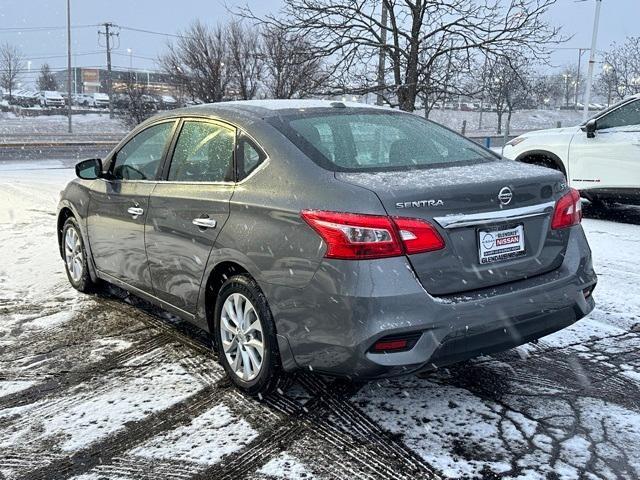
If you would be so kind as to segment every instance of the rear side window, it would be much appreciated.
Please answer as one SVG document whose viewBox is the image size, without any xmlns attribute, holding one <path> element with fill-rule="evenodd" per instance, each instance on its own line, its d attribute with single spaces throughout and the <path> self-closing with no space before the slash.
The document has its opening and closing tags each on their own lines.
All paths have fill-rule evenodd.
<svg viewBox="0 0 640 480">
<path fill-rule="evenodd" d="M 235 140 L 235 130 L 214 123 L 195 121 L 186 121 L 181 129 L 170 166 L 168 180 L 191 182 L 212 182 L 233 181 L 233 156 Z"/>
<path fill-rule="evenodd" d="M 618 127 L 622 127 L 634 125 L 640 125 L 640 99 L 629 103 L 619 108 L 604 116 L 597 121 L 597 126 L 599 130 L 604 129 Z"/>
<path fill-rule="evenodd" d="M 238 180 L 241 180 L 247 176 L 258 167 L 258 166 L 266 157 L 262 150 L 255 145 L 251 140 L 243 136 L 241 137 L 239 142 L 238 167 Z"/>
<path fill-rule="evenodd" d="M 173 128 L 175 123 L 174 121 L 157 124 L 142 131 L 136 135 L 117 152 L 113 169 L 113 174 L 116 179 L 133 180 L 144 180 L 155 179 L 156 174 L 163 156 Z"/>
<path fill-rule="evenodd" d="M 292 142 L 323 167 L 336 171 L 370 171 L 418 168 L 446 164 L 495 160 L 494 156 L 471 141 L 445 128 L 414 115 L 385 112 L 363 113 L 359 112 L 295 114 L 279 118 L 273 122 Z"/>
</svg>

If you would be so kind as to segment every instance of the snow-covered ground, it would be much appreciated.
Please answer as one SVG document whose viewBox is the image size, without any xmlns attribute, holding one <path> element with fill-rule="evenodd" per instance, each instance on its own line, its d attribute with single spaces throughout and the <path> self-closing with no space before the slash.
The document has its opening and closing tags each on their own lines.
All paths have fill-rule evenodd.
<svg viewBox="0 0 640 480">
<path fill-rule="evenodd" d="M 17 116 L 11 112 L 0 112 L 0 136 L 4 135 L 51 134 L 66 134 L 68 130 L 68 120 L 66 116 L 62 115 L 38 116 L 29 117 L 25 116 Z M 73 127 L 75 133 L 123 133 L 129 130 L 127 129 L 119 118 L 110 119 L 108 113 L 96 113 L 94 114 L 85 114 L 73 115 Z"/>
<path fill-rule="evenodd" d="M 12 113 L 0 113 L 0 135 L 43 134 L 65 134 L 67 130 L 67 116 L 59 115 L 28 117 L 19 117 Z M 511 132 L 518 132 L 556 127 L 559 120 L 563 126 L 579 125 L 582 113 L 571 110 L 526 110 L 515 112 L 511 121 Z M 447 110 L 433 110 L 430 115 L 431 119 L 457 131 L 461 131 L 463 120 L 467 121 L 466 131 L 468 135 L 494 135 L 497 127 L 497 116 L 495 112 L 483 112 L 482 129 L 478 128 L 479 124 L 479 112 L 470 112 Z M 75 115 L 73 119 L 75 133 L 123 133 L 128 131 L 120 119 L 110 119 L 108 114 L 102 113 Z M 416 110 L 416 114 L 424 114 Z"/>
<path fill-rule="evenodd" d="M 571 110 L 525 110 L 515 112 L 512 117 L 510 127 L 512 133 L 519 134 L 525 131 L 556 128 L 559 121 L 563 127 L 578 125 L 582 122 L 582 113 Z M 466 135 L 494 135 L 497 130 L 497 114 L 493 112 L 483 112 L 482 128 L 479 128 L 479 122 L 480 112 L 476 111 L 471 112 L 447 110 L 431 110 L 429 118 L 459 132 L 462 128 L 463 121 L 467 120 Z M 506 118 L 506 113 L 502 120 L 504 125 Z"/>
<path fill-rule="evenodd" d="M 79 294 L 68 285 L 56 247 L 55 208 L 61 188 L 74 172 L 65 168 L 20 170 L 0 167 L 0 461 L 0 479 L 73 478 L 77 480 L 222 478 L 277 479 L 343 479 L 503 478 L 524 479 L 639 478 L 640 474 L 640 275 L 636 263 L 640 257 L 640 208 L 620 206 L 610 212 L 588 212 L 583 224 L 592 247 L 599 281 L 595 294 L 597 309 L 584 320 L 537 343 L 431 374 L 352 385 L 301 374 L 289 389 L 258 403 L 231 388 L 199 332 L 137 299 L 114 289 L 97 297 Z"/>
</svg>

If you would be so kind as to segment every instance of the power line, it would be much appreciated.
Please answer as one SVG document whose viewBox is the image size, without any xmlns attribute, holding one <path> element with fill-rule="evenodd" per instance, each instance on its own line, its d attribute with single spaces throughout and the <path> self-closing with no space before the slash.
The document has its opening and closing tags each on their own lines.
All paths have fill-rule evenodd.
<svg viewBox="0 0 640 480">
<path fill-rule="evenodd" d="M 132 53 L 132 54 L 122 52 L 118 52 L 112 51 L 112 54 L 126 57 L 130 57 L 147 60 L 154 61 L 158 60 L 157 59 L 157 58 L 145 56 L 137 55 Z"/>
<path fill-rule="evenodd" d="M 68 56 L 65 54 L 50 54 L 52 55 L 29 56 L 23 57 L 27 60 L 42 60 L 60 58 L 65 58 Z M 98 51 L 89 52 L 73 53 L 73 56 L 79 56 L 94 55 L 101 54 L 104 52 L 101 50 L 96 50 Z"/>
<path fill-rule="evenodd" d="M 149 34 L 169 37 L 180 38 L 189 38 L 189 37 L 182 35 L 163 32 L 154 31 L 150 30 L 131 27 L 124 26 L 120 26 L 121 29 L 124 30 L 132 31 L 136 32 Z"/>
<path fill-rule="evenodd" d="M 59 30 L 65 30 L 68 28 L 65 26 L 42 26 L 38 27 L 4 27 L 0 28 L 0 33 L 13 33 L 17 32 L 20 33 L 48 31 Z M 71 29 L 90 28 L 94 28 L 100 26 L 97 24 L 89 24 L 85 25 L 77 25 L 71 26 Z"/>
</svg>

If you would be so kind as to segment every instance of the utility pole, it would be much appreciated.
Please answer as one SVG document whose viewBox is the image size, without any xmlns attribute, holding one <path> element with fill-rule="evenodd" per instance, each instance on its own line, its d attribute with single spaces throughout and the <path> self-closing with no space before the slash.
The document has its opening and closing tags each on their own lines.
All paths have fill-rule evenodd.
<svg viewBox="0 0 640 480">
<path fill-rule="evenodd" d="M 67 0 L 67 50 L 68 48 L 67 57 L 67 89 L 68 99 L 67 97 L 68 105 L 68 133 L 72 133 L 72 98 L 71 94 L 72 90 L 71 82 L 72 76 L 71 70 L 72 66 L 71 61 L 71 32 L 70 5 L 70 0 Z"/>
<path fill-rule="evenodd" d="M 575 86 L 575 99 L 574 110 L 577 110 L 578 98 L 578 93 L 580 81 L 581 71 L 581 59 L 582 55 L 585 51 L 589 50 L 585 48 L 579 48 L 579 53 L 577 70 L 577 74 Z"/>
<path fill-rule="evenodd" d="M 482 129 L 483 116 L 484 108 L 485 93 L 486 83 L 486 75 L 488 59 L 488 55 L 485 51 L 485 56 L 483 68 L 482 79 L 482 88 L 481 95 L 480 110 L 479 115 L 478 130 Z"/>
<path fill-rule="evenodd" d="M 583 120 L 587 120 L 591 93 L 593 72 L 595 64 L 595 59 L 599 21 L 602 0 L 596 0 L 596 8 L 593 29 L 588 72 L 587 79 L 586 90 L 583 113 Z"/>
<path fill-rule="evenodd" d="M 103 32 L 99 31 L 99 34 L 105 35 L 106 43 L 107 69 L 107 92 L 109 99 L 109 110 L 110 118 L 114 117 L 113 107 L 112 92 L 112 79 L 111 56 L 111 37 L 120 35 L 109 30 L 114 27 L 114 24 L 110 22 L 105 22 L 103 25 L 106 31 Z"/>
<path fill-rule="evenodd" d="M 387 10 L 385 0 L 381 1 L 381 30 L 380 34 L 381 44 L 379 52 L 378 75 L 377 74 L 378 90 L 376 104 L 381 107 L 384 101 L 383 90 L 385 83 L 385 57 L 386 53 L 385 50 L 387 30 Z"/>
</svg>

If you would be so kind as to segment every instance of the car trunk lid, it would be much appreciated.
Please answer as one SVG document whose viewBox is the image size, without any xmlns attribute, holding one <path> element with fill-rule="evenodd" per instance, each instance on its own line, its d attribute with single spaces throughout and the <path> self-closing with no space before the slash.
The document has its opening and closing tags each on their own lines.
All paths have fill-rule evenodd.
<svg viewBox="0 0 640 480">
<path fill-rule="evenodd" d="M 471 164 L 434 168 L 368 173 L 336 172 L 337 179 L 372 190 L 377 194 L 389 215 L 423 219 L 434 225 L 445 240 L 446 247 L 441 250 L 408 256 L 415 273 L 427 291 L 433 295 L 450 295 L 489 287 L 545 273 L 560 266 L 568 240 L 568 232 L 564 230 L 551 230 L 550 225 L 555 201 L 568 190 L 562 174 L 546 168 L 528 165 L 506 160 L 496 160 Z"/>
</svg>

